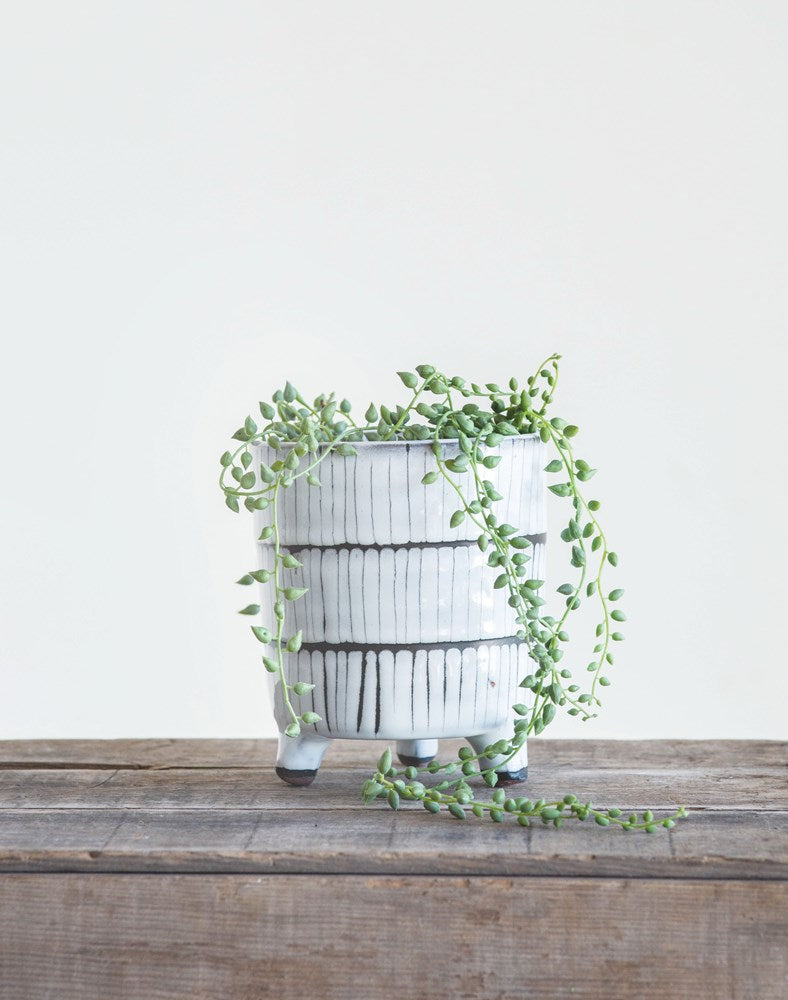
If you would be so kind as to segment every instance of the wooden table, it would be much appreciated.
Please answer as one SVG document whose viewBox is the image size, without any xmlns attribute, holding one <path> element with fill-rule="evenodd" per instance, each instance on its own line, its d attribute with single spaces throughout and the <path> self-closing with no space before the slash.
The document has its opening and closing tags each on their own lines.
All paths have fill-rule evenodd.
<svg viewBox="0 0 788 1000">
<path fill-rule="evenodd" d="M 549 798 L 570 791 L 601 804 L 666 810 L 682 802 L 693 811 L 690 820 L 651 836 L 576 824 L 559 829 L 432 817 L 414 803 L 395 813 L 379 803 L 362 808 L 357 794 L 382 746 L 368 743 L 336 743 L 312 788 L 287 788 L 273 774 L 274 746 L 270 741 L 44 741 L 0 743 L 0 996 L 4 1000 L 145 998 L 329 998 L 513 997 L 570 998 L 658 997 L 783 999 L 788 995 L 786 949 L 787 800 L 785 744 L 758 742 L 652 742 L 542 741 L 532 740 L 528 795 Z"/>
</svg>

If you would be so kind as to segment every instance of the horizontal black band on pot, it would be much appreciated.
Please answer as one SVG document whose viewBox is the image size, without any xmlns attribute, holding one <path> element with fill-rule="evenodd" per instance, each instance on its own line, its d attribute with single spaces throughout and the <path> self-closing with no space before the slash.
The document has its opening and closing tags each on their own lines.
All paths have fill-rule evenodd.
<svg viewBox="0 0 788 1000">
<path fill-rule="evenodd" d="M 476 547 L 478 543 L 474 540 L 456 540 L 452 541 L 432 541 L 397 543 L 339 543 L 332 545 L 281 542 L 280 547 L 293 554 L 309 550 L 326 551 L 349 551 L 358 550 L 362 551 L 407 550 L 415 549 Z M 546 532 L 520 536 L 528 539 L 532 545 L 546 544 L 547 538 Z M 260 546 L 273 547 L 271 540 L 259 541 Z"/>
<path fill-rule="evenodd" d="M 461 651 L 467 649 L 477 649 L 487 646 L 497 646 L 525 645 L 526 641 L 513 636 L 484 638 L 476 640 L 463 640 L 431 642 L 401 643 L 365 643 L 343 642 L 337 643 L 315 642 L 303 642 L 300 648 L 302 652 L 317 652 L 325 654 L 329 652 L 356 653 L 365 654 L 369 652 L 377 654 L 387 651 L 395 654 L 402 651 L 414 653 L 423 651 L 428 653 L 433 650 L 444 651 L 455 649 Z"/>
</svg>

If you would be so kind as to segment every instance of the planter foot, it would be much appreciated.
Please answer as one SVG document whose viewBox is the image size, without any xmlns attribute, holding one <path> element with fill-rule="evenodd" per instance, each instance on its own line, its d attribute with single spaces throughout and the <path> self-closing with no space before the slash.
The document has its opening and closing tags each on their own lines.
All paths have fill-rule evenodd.
<svg viewBox="0 0 788 1000">
<path fill-rule="evenodd" d="M 307 786 L 312 783 L 317 773 L 317 769 L 289 769 L 278 765 L 275 769 L 278 777 L 288 784 L 295 786 Z"/>
<path fill-rule="evenodd" d="M 324 753 L 330 741 L 326 738 L 312 732 L 303 732 L 298 736 L 293 738 L 280 734 L 276 767 L 277 776 L 289 785 L 300 787 L 311 785 L 316 775 Z"/>
<path fill-rule="evenodd" d="M 510 770 L 496 771 L 498 777 L 497 786 L 507 786 L 525 782 L 527 779 L 528 769 L 527 766 L 514 771 Z"/>
<path fill-rule="evenodd" d="M 424 767 L 434 759 L 438 751 L 438 741 L 434 739 L 424 739 L 420 740 L 403 740 L 397 741 L 397 756 L 403 766 Z"/>
<path fill-rule="evenodd" d="M 527 747 L 525 743 L 510 757 L 501 756 L 479 757 L 479 764 L 482 769 L 494 768 L 498 776 L 498 784 L 502 786 L 520 783 L 527 779 Z M 508 724 L 496 730 L 469 737 L 468 742 L 477 753 L 482 753 L 489 746 L 503 739 L 508 741 L 512 736 L 512 727 Z"/>
</svg>

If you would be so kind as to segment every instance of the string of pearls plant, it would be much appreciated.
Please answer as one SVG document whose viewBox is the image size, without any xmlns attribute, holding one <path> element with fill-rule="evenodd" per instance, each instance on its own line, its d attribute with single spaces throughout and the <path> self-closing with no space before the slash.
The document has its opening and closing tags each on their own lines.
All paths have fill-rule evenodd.
<svg viewBox="0 0 788 1000">
<path fill-rule="evenodd" d="M 296 738 L 304 726 L 320 721 L 316 713 L 297 709 L 298 699 L 310 693 L 314 685 L 289 677 L 287 653 L 297 653 L 303 640 L 300 631 L 287 635 L 287 607 L 307 591 L 288 585 L 288 573 L 302 564 L 281 547 L 278 515 L 280 494 L 301 477 L 318 489 L 320 465 L 328 455 L 355 456 L 354 441 L 431 440 L 436 465 L 422 480 L 426 486 L 443 478 L 457 494 L 457 506 L 449 522 L 454 528 L 469 519 L 479 531 L 477 543 L 495 577 L 494 587 L 506 590 L 519 627 L 517 638 L 526 643 L 533 668 L 519 685 L 530 692 L 529 705 L 516 703 L 513 735 L 476 754 L 469 746 L 461 748 L 456 761 L 395 769 L 390 749 L 385 750 L 361 792 L 365 804 L 383 796 L 394 810 L 404 801 L 419 800 L 430 814 L 445 811 L 458 820 L 486 816 L 499 823 L 509 814 L 523 827 L 535 820 L 560 827 L 566 819 L 593 819 L 597 824 L 653 833 L 661 826 L 669 829 L 687 813 L 684 808 L 657 820 L 649 810 L 625 815 L 617 808 L 600 809 L 569 794 L 554 802 L 509 795 L 497 785 L 496 769 L 481 767 L 480 758 L 496 756 L 496 768 L 513 756 L 529 735 L 541 733 L 562 709 L 586 722 L 601 706 L 600 691 L 610 683 L 605 671 L 615 663 L 614 649 L 624 638 L 620 628 L 626 617 L 619 605 L 624 590 L 605 586 L 604 573 L 619 562 L 598 520 L 599 500 L 586 498 L 582 488 L 598 471 L 573 451 L 578 426 L 548 413 L 558 382 L 560 355 L 551 355 L 522 386 L 514 377 L 505 389 L 494 383 L 480 385 L 421 364 L 415 371 L 397 373 L 412 395 L 404 406 L 369 405 L 362 422 L 353 418 L 351 402 L 328 393 L 308 403 L 290 382 L 273 394 L 272 403 L 260 402 L 261 427 L 250 415 L 232 437 L 240 444 L 221 456 L 220 488 L 231 511 L 272 509 L 272 522 L 259 536 L 273 547 L 273 567 L 249 571 L 237 581 L 242 586 L 269 582 L 275 590 L 274 621 L 270 626 L 251 626 L 255 638 L 265 646 L 264 669 L 278 676 L 290 721 L 285 734 Z M 574 579 L 557 587 L 564 603 L 560 614 L 550 614 L 540 592 L 545 582 L 528 575 L 530 541 L 514 525 L 499 522 L 493 509 L 502 496 L 485 474 L 501 461 L 495 450 L 506 436 L 537 433 L 554 454 L 545 470 L 557 478 L 548 489 L 569 502 L 569 517 L 559 536 L 567 545 Z M 595 602 L 598 613 L 591 656 L 578 681 L 564 660 L 570 616 L 587 600 Z M 256 461 L 252 446 L 265 443 L 280 456 L 270 465 Z M 478 776 L 493 790 L 480 800 L 468 780 Z M 471 472 L 472 494 L 465 493 L 458 480 Z M 252 602 L 239 613 L 257 617 L 261 607 Z M 446 441 L 454 446 L 455 457 L 445 458 Z M 425 773 L 440 779 L 428 785 Z"/>
</svg>

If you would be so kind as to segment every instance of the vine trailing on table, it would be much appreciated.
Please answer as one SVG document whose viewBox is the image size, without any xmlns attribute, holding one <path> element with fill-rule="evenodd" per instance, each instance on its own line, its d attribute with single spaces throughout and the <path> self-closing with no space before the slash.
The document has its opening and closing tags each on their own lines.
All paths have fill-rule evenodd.
<svg viewBox="0 0 788 1000">
<path fill-rule="evenodd" d="M 233 436 L 240 446 L 221 455 L 220 485 L 228 508 L 238 513 L 242 501 L 248 511 L 272 508 L 272 522 L 259 537 L 273 545 L 273 566 L 249 571 L 237 581 L 241 586 L 270 582 L 275 592 L 273 624 L 251 626 L 254 637 L 268 649 L 262 660 L 267 671 L 278 676 L 289 721 L 285 735 L 298 737 L 302 726 L 321 721 L 317 713 L 297 710 L 297 701 L 315 686 L 288 676 L 286 653 L 298 653 L 302 633 L 287 634 L 287 604 L 301 599 L 306 589 L 288 585 L 288 573 L 302 564 L 280 545 L 279 495 L 301 477 L 319 489 L 319 466 L 329 454 L 355 456 L 354 441 L 431 440 L 436 465 L 421 481 L 428 486 L 442 477 L 457 494 L 457 507 L 450 519 L 451 528 L 470 520 L 478 531 L 478 544 L 495 576 L 494 587 L 506 590 L 519 628 L 516 636 L 526 644 L 533 668 L 519 685 L 530 693 L 529 704 L 516 704 L 513 735 L 477 753 L 463 746 L 456 761 L 395 769 L 387 748 L 361 791 L 365 803 L 384 795 L 390 807 L 397 810 L 402 800 L 419 800 L 430 813 L 446 811 L 459 820 L 487 815 L 497 823 L 510 813 L 525 827 L 535 818 L 560 828 L 565 819 L 594 819 L 598 825 L 655 832 L 658 826 L 670 828 L 687 813 L 683 808 L 657 821 L 650 811 L 625 815 L 617 808 L 599 809 L 571 794 L 550 802 L 509 795 L 497 785 L 496 769 L 512 757 L 530 734 L 539 734 L 553 721 L 559 708 L 587 722 L 601 705 L 600 690 L 610 683 L 604 670 L 614 664 L 614 647 L 625 638 L 619 628 L 626 619 L 618 604 L 624 590 L 604 588 L 603 574 L 618 563 L 598 519 L 599 501 L 586 498 L 581 488 L 597 471 L 572 450 L 579 427 L 549 413 L 558 380 L 560 355 L 551 355 L 522 386 L 513 377 L 505 390 L 495 383 L 478 384 L 442 374 L 429 364 L 397 375 L 413 395 L 404 406 L 369 405 L 361 422 L 353 418 L 351 402 L 323 394 L 309 404 L 290 382 L 273 394 L 272 403 L 260 402 L 261 428 L 250 415 Z M 544 582 L 528 575 L 530 541 L 513 525 L 499 522 L 493 510 L 502 497 L 485 473 L 501 462 L 496 450 L 506 436 L 536 434 L 555 452 L 545 470 L 558 478 L 548 489 L 569 502 L 570 512 L 560 537 L 569 547 L 574 579 L 556 588 L 564 600 L 561 614 L 551 615 L 541 594 Z M 591 658 L 582 673 L 586 685 L 580 685 L 564 662 L 569 617 L 587 600 L 595 601 L 598 613 Z M 479 801 L 468 779 L 479 774 L 492 790 L 487 801 Z M 270 465 L 260 461 L 252 447 L 267 444 L 279 457 Z M 441 779 L 428 786 L 418 779 L 422 770 Z M 242 615 L 257 616 L 261 606 L 252 603 L 240 610 Z M 496 756 L 495 767 L 483 767 L 480 758 Z M 464 491 L 460 479 L 470 476 L 471 493 Z"/>
</svg>

